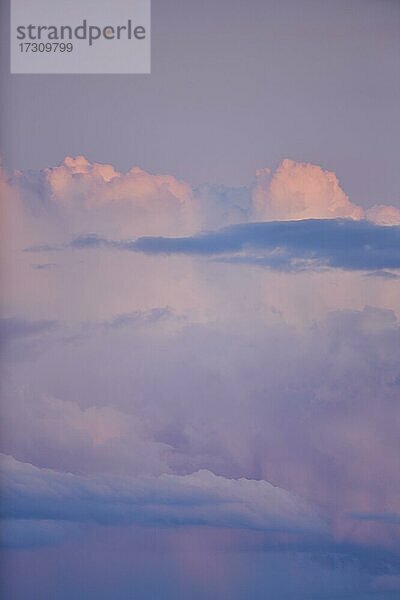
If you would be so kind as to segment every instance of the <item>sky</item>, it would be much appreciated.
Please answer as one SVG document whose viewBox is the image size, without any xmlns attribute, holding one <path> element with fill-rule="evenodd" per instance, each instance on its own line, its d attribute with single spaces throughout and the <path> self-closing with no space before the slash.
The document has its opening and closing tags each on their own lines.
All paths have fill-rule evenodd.
<svg viewBox="0 0 400 600">
<path fill-rule="evenodd" d="M 0 115 L 2 155 L 11 168 L 40 169 L 61 162 L 66 155 L 83 154 L 93 161 L 111 163 L 121 171 L 137 165 L 149 171 L 171 173 L 196 185 L 207 182 L 238 186 L 250 184 L 256 167 L 268 166 L 274 169 L 283 158 L 320 164 L 337 173 L 346 190 L 356 202 L 363 205 L 400 202 L 397 142 L 400 135 L 399 9 L 397 0 L 361 0 L 326 2 L 319 0 L 253 0 L 247 3 L 237 0 L 167 0 L 152 0 L 152 76 L 83 76 L 9 75 L 7 1 L 1 2 L 3 13 L 1 39 L 2 106 Z"/>
<path fill-rule="evenodd" d="M 399 438 L 400 347 L 399 46 L 400 5 L 389 0 L 327 3 L 319 0 L 185 2 L 152 0 L 152 74 L 132 76 L 9 75 L 6 24 L 2 22 L 0 174 L 1 217 L 0 274 L 2 284 L 0 329 L 1 413 L 0 439 L 1 595 L 6 600 L 201 599 L 261 600 L 271 595 L 278 600 L 393 600 L 400 592 L 400 525 Z"/>
</svg>

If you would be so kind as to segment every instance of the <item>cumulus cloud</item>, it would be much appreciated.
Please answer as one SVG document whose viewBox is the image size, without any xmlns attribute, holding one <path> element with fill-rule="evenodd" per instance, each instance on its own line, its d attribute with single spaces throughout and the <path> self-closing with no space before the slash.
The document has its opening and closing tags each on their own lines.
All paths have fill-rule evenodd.
<svg viewBox="0 0 400 600">
<path fill-rule="evenodd" d="M 79 523 L 99 523 L 105 525 L 118 525 L 134 523 L 159 526 L 198 525 L 296 533 L 325 534 L 326 526 L 313 508 L 292 494 L 267 482 L 244 479 L 235 480 L 215 475 L 207 470 L 181 476 L 165 474 L 156 478 L 146 477 L 132 479 L 115 477 L 101 478 L 80 476 L 38 468 L 30 464 L 20 462 L 9 456 L 1 455 L 2 481 L 1 513 L 4 519 L 18 518 L 45 521 L 69 521 Z"/>
<path fill-rule="evenodd" d="M 313 219 L 368 219 L 379 224 L 400 224 L 399 209 L 393 206 L 377 205 L 367 211 L 351 202 L 340 186 L 336 174 L 317 165 L 285 159 L 274 172 L 267 168 L 258 169 L 254 188 L 231 188 L 221 185 L 205 184 L 195 188 L 171 175 L 151 174 L 136 166 L 123 174 L 110 165 L 91 162 L 83 156 L 65 158 L 60 165 L 37 172 L 16 172 L 9 174 L 3 169 L 0 179 L 8 204 L 13 196 L 14 211 L 19 210 L 14 222 L 28 243 L 31 238 L 47 243 L 54 239 L 60 239 L 67 234 L 81 234 L 89 232 L 101 235 L 128 236 L 161 235 L 182 236 L 205 230 L 256 220 L 263 221 Z"/>
<path fill-rule="evenodd" d="M 11 178 L 12 185 L 18 188 L 26 199 L 31 197 L 30 203 L 39 206 L 38 211 L 50 213 L 55 221 L 62 216 L 63 225 L 74 231 L 78 231 L 83 227 L 92 231 L 107 232 L 118 231 L 128 235 L 167 233 L 172 234 L 194 232 L 199 226 L 197 209 L 190 186 L 170 175 L 151 174 L 135 166 L 126 173 L 117 172 L 112 165 L 91 163 L 83 155 L 75 158 L 66 157 L 62 164 L 35 174 L 20 172 L 15 172 Z"/>
<path fill-rule="evenodd" d="M 367 219 L 375 223 L 382 225 L 400 225 L 400 209 L 393 206 L 387 205 L 375 205 L 366 211 L 366 215 Z"/>
<path fill-rule="evenodd" d="M 359 219 L 363 217 L 363 210 L 351 202 L 340 186 L 335 173 L 327 171 L 316 165 L 308 163 L 300 163 L 285 158 L 273 174 L 268 168 L 257 170 L 257 182 L 253 192 L 253 207 L 255 216 L 260 220 L 285 220 L 341 218 Z"/>
<path fill-rule="evenodd" d="M 147 474 L 158 485 L 160 473 L 175 473 L 178 496 L 186 485 L 185 474 L 204 469 L 223 475 L 225 480 L 242 476 L 269 481 L 317 504 L 327 506 L 332 522 L 342 510 L 381 514 L 397 510 L 398 485 L 393 480 L 398 454 L 398 325 L 395 314 L 399 306 L 398 274 L 390 270 L 399 268 L 399 226 L 385 227 L 363 220 L 332 218 L 334 200 L 327 219 L 252 223 L 247 190 L 234 192 L 221 187 L 191 191 L 186 203 L 209 214 L 209 219 L 200 218 L 200 228 L 239 222 L 237 226 L 195 234 L 186 220 L 154 220 L 165 193 L 173 215 L 180 193 L 174 184 L 152 180 L 148 201 L 140 181 L 148 175 L 119 174 L 112 168 L 73 158 L 53 170 L 32 174 L 15 174 L 7 183 L 9 212 L 3 240 L 8 244 L 9 267 L 5 267 L 8 320 L 2 325 L 11 342 L 5 349 L 9 364 L 4 361 L 2 451 L 40 466 L 94 476 L 97 481 L 111 471 L 122 480 Z M 347 519 L 351 524 L 338 531 L 352 540 L 360 529 L 377 532 L 385 523 Z M 21 346 L 39 339 L 44 351 L 20 358 Z M 209 489 L 213 475 L 191 475 Z M 207 523 L 223 522 L 214 510 L 207 513 Z M 59 267 L 32 269 L 32 260 L 40 258 L 40 264 Z M 395 311 L 364 310 L 365 303 Z M 327 317 L 327 312 L 340 308 L 352 309 Z M 36 247 L 41 253 L 22 252 L 27 246 Z M 47 523 L 50 515 L 43 513 L 39 520 Z M 138 210 L 142 203 L 149 206 L 149 212 Z M 58 328 L 46 327 L 54 320 Z"/>
</svg>

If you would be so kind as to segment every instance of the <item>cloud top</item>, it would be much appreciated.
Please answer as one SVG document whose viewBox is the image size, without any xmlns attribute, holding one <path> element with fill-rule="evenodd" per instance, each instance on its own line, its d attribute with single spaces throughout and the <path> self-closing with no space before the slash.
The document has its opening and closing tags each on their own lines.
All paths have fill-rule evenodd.
<svg viewBox="0 0 400 600">
<path fill-rule="evenodd" d="M 353 219 L 361 219 L 363 215 L 363 210 L 351 202 L 340 186 L 336 174 L 309 163 L 302 163 L 284 159 L 272 175 L 270 169 L 261 169 L 257 171 L 257 180 L 253 195 L 253 203 L 255 215 L 261 220 L 284 220 L 346 218 Z"/>
<path fill-rule="evenodd" d="M 17 188 L 30 205 L 37 204 L 39 213 L 42 217 L 46 214 L 62 218 L 64 227 L 67 225 L 70 230 L 79 231 L 81 227 L 94 231 L 105 232 L 123 232 L 130 235 L 157 234 L 161 233 L 174 235 L 193 232 L 198 229 L 198 213 L 192 190 L 188 184 L 175 178 L 171 175 L 151 174 L 135 166 L 125 173 L 118 172 L 112 165 L 89 162 L 83 155 L 75 158 L 67 157 L 59 166 L 48 168 L 39 173 L 16 172 L 10 179 L 11 185 Z"/>
<path fill-rule="evenodd" d="M 49 230 L 57 224 L 59 237 L 65 231 L 75 234 L 89 232 L 105 235 L 124 236 L 162 235 L 175 236 L 191 235 L 202 230 L 252 221 L 286 221 L 312 219 L 366 219 L 381 225 L 400 225 L 400 210 L 394 206 L 376 205 L 366 211 L 352 202 L 341 187 L 336 174 L 317 165 L 284 159 L 275 171 L 265 167 L 257 170 L 255 185 L 237 189 L 207 184 L 194 188 L 188 183 L 168 174 L 151 174 L 136 166 L 122 174 L 111 165 L 92 162 L 80 155 L 74 158 L 67 156 L 60 165 L 47 168 L 40 172 L 15 172 L 9 175 L 3 168 L 0 185 L 7 189 L 7 198 L 16 195 L 22 197 L 23 210 L 31 217 L 40 217 L 41 229 L 46 223 Z"/>
</svg>

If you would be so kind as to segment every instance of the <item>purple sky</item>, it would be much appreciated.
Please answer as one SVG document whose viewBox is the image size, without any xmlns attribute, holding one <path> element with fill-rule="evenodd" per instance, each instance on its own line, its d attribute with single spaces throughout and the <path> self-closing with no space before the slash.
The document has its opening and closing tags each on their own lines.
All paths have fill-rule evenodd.
<svg viewBox="0 0 400 600">
<path fill-rule="evenodd" d="M 360 204 L 400 203 L 398 157 L 400 86 L 399 41 L 400 9 L 397 0 L 361 0 L 326 2 L 319 0 L 253 0 L 248 3 L 237 0 L 185 0 L 152 0 L 152 43 L 153 71 L 151 76 L 9 76 L 7 17 L 3 17 L 1 38 L 2 108 L 2 153 L 8 165 L 15 168 L 38 169 L 61 161 L 65 155 L 82 153 L 92 160 L 111 163 L 123 171 L 134 164 L 151 171 L 172 173 L 195 184 L 208 182 L 247 186 L 253 178 L 255 168 L 266 165 L 274 168 L 282 158 L 313 162 L 335 171 L 347 192 Z"/>
<path fill-rule="evenodd" d="M 277 600 L 394 600 L 400 591 L 400 487 L 398 479 L 400 362 L 400 204 L 398 192 L 399 4 L 391 1 L 342 1 L 153 2 L 153 74 L 149 76 L 8 76 L 7 51 L 2 56 L 2 168 L 0 172 L 2 289 L 0 335 L 2 415 L 1 436 L 1 587 L 4 600 L 95 600 L 139 598 L 145 600 L 264 600 L 268 592 Z"/>
</svg>

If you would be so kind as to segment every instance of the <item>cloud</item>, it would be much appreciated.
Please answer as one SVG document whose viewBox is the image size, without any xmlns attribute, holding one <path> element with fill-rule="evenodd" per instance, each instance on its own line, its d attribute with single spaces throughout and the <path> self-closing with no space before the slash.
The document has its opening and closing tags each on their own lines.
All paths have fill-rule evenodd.
<svg viewBox="0 0 400 600">
<path fill-rule="evenodd" d="M 41 219 L 41 229 L 45 223 L 57 229 L 59 237 L 66 230 L 76 234 L 91 231 L 100 235 L 142 236 L 147 235 L 187 235 L 206 229 L 212 229 L 254 220 L 349 219 L 359 220 L 365 218 L 378 224 L 391 225 L 400 223 L 400 209 L 389 205 L 376 205 L 366 211 L 352 202 L 341 188 L 336 174 L 314 164 L 284 159 L 275 171 L 266 167 L 257 170 L 255 185 L 233 189 L 222 185 L 204 184 L 195 188 L 171 175 L 151 174 L 136 166 L 123 174 L 110 165 L 90 162 L 83 156 L 65 158 L 60 165 L 47 168 L 40 172 L 17 172 L 9 174 L 3 169 L 0 183 L 7 191 L 7 196 L 18 195 L 27 219 Z"/>
<path fill-rule="evenodd" d="M 36 270 L 48 270 L 56 268 L 59 266 L 57 263 L 41 263 L 37 264 L 32 264 L 31 267 Z"/>
<path fill-rule="evenodd" d="M 54 329 L 57 324 L 55 321 L 46 320 L 34 321 L 24 319 L 9 317 L 11 318 L 0 318 L 0 341 L 5 342 L 11 341 L 15 339 L 19 339 L 42 334 Z"/>
<path fill-rule="evenodd" d="M 82 406 L 77 402 L 61 399 L 44 394 L 35 394 L 26 389 L 19 391 L 15 389 L 11 393 L 3 390 L 3 401 L 2 446 L 6 452 L 14 453 L 20 458 L 33 460 L 39 465 L 57 469 L 67 469 L 77 473 L 100 472 L 107 471 L 116 473 L 128 471 L 136 475 L 147 473 L 158 474 L 168 469 L 167 458 L 172 449 L 165 443 L 154 440 L 148 423 L 138 415 L 125 412 L 113 406 L 93 403 L 95 399 L 89 399 L 87 405 Z"/>
<path fill-rule="evenodd" d="M 9 180 L 13 188 L 18 189 L 30 209 L 34 206 L 38 217 L 51 216 L 53 225 L 76 232 L 87 229 L 103 233 L 122 233 L 126 235 L 176 234 L 189 233 L 197 230 L 199 226 L 199 215 L 190 185 L 170 175 L 151 174 L 135 166 L 126 173 L 118 172 L 112 165 L 91 163 L 83 155 L 75 158 L 68 157 L 58 166 L 46 169 L 39 173 L 15 172 Z"/>
<path fill-rule="evenodd" d="M 379 277 L 383 279 L 392 280 L 399 279 L 400 275 L 397 274 L 390 271 L 383 270 L 381 271 L 372 271 L 364 275 L 371 277 Z"/>
<path fill-rule="evenodd" d="M 111 241 L 99 236 L 81 236 L 72 240 L 67 247 L 77 249 L 105 247 L 150 254 L 177 254 L 222 257 L 233 263 L 250 264 L 284 270 L 296 271 L 321 267 L 333 267 L 354 270 L 400 269 L 400 227 L 384 227 L 364 221 L 311 219 L 292 222 L 282 221 L 236 225 L 213 232 L 204 233 L 190 237 L 144 237 L 131 241 Z"/>
<path fill-rule="evenodd" d="M 173 312 L 167 307 L 162 308 L 157 308 L 147 311 L 136 311 L 119 315 L 113 318 L 111 321 L 104 323 L 104 327 L 117 328 L 128 327 L 133 325 L 144 324 L 149 324 L 156 323 L 165 319 L 167 319 L 173 316 Z"/>
<path fill-rule="evenodd" d="M 399 324 L 393 311 L 370 308 L 335 312 L 309 326 L 291 327 L 277 314 L 271 323 L 254 313 L 250 318 L 234 311 L 235 322 L 221 320 L 195 324 L 190 319 L 173 328 L 166 323 L 163 314 L 147 314 L 143 324 L 140 315 L 128 315 L 88 328 L 88 335 L 67 344 L 58 344 L 32 362 L 21 365 L 3 378 L 1 451 L 39 466 L 102 479 L 105 473 L 125 478 L 174 473 L 178 477 L 205 469 L 230 479 L 243 476 L 269 481 L 306 499 L 311 505 L 322 506 L 341 539 L 356 540 L 366 532 L 381 543 L 391 543 L 392 535 L 382 533 L 383 523 L 340 518 L 352 511 L 376 513 L 398 511 L 399 484 L 391 474 L 396 471 L 399 449 L 398 426 Z M 227 292 L 222 299 L 227 306 Z"/>
<path fill-rule="evenodd" d="M 201 230 L 214 229 L 234 224 L 246 222 L 250 220 L 252 208 L 251 188 L 247 187 L 231 188 L 223 185 L 203 184 L 193 190 L 194 197 L 197 203 L 201 217 Z"/>
<path fill-rule="evenodd" d="M 257 171 L 257 182 L 253 192 L 253 208 L 255 216 L 260 220 L 334 219 L 338 218 L 361 219 L 363 215 L 363 210 L 351 202 L 340 186 L 335 173 L 327 171 L 316 165 L 308 163 L 299 163 L 285 158 L 273 174 L 269 169 L 261 169 Z"/>
<path fill-rule="evenodd" d="M 310 506 L 294 495 L 265 481 L 256 481 L 248 479 L 228 479 L 205 470 L 186 475 L 163 474 L 158 477 L 125 478 L 111 477 L 84 477 L 36 467 L 30 464 L 20 462 L 9 456 L 1 455 L 2 481 L 1 515 L 7 519 L 26 519 L 44 521 L 64 521 L 76 523 L 96 523 L 107 525 L 141 524 L 163 526 L 191 526 L 196 525 L 294 533 L 308 533 L 322 535 L 326 533 L 326 525 Z"/>
<path fill-rule="evenodd" d="M 400 513 L 392 513 L 388 512 L 382 513 L 378 513 L 360 512 L 358 513 L 352 513 L 352 518 L 357 520 L 377 522 L 385 523 L 390 524 L 400 524 Z"/>
<path fill-rule="evenodd" d="M 0 546 L 4 548 L 8 548 L 12 549 L 19 548 L 23 549 L 57 545 L 80 534 L 77 525 L 69 523 L 58 522 L 50 520 L 14 519 L 4 519 L 1 521 L 0 534 Z"/>
<path fill-rule="evenodd" d="M 4 293 L 10 296 L 5 315 L 22 315 L 22 325 L 58 321 L 56 333 L 44 330 L 7 345 L 3 384 L 1 451 L 38 466 L 101 478 L 107 472 L 123 478 L 174 472 L 176 477 L 204 469 L 229 479 L 244 476 L 269 481 L 327 509 L 329 519 L 343 538 L 360 540 L 367 533 L 384 544 L 393 543 L 382 521 L 342 520 L 340 515 L 355 510 L 378 514 L 397 510 L 398 484 L 393 480 L 398 454 L 398 324 L 393 313 L 364 305 L 398 311 L 399 226 L 385 227 L 365 221 L 334 219 L 249 223 L 248 192 L 209 187 L 192 193 L 193 203 L 204 203 L 201 226 L 241 221 L 241 225 L 196 234 L 184 229 L 160 226 L 156 235 L 144 237 L 151 216 L 137 217 L 133 230 L 129 211 L 121 218 L 120 208 L 130 200 L 96 202 L 96 192 L 85 191 L 86 177 L 101 188 L 118 179 L 111 171 L 107 176 L 80 162 L 66 165 L 66 188 L 59 184 L 53 197 L 44 174 L 20 177 L 13 187 L 24 200 L 13 198 L 5 234 L 13 250 Z M 40 244 L 39 264 L 52 264 L 51 250 L 59 248 L 60 268 L 31 269 L 33 255 L 19 249 Z M 23 344 L 41 338 L 41 350 L 12 365 Z M 75 195 L 67 196 L 76 183 Z M 23 261 L 27 268 L 16 268 Z"/>
<path fill-rule="evenodd" d="M 387 205 L 376 205 L 366 211 L 366 218 L 371 221 L 380 225 L 400 225 L 400 209 L 393 206 Z"/>
</svg>

